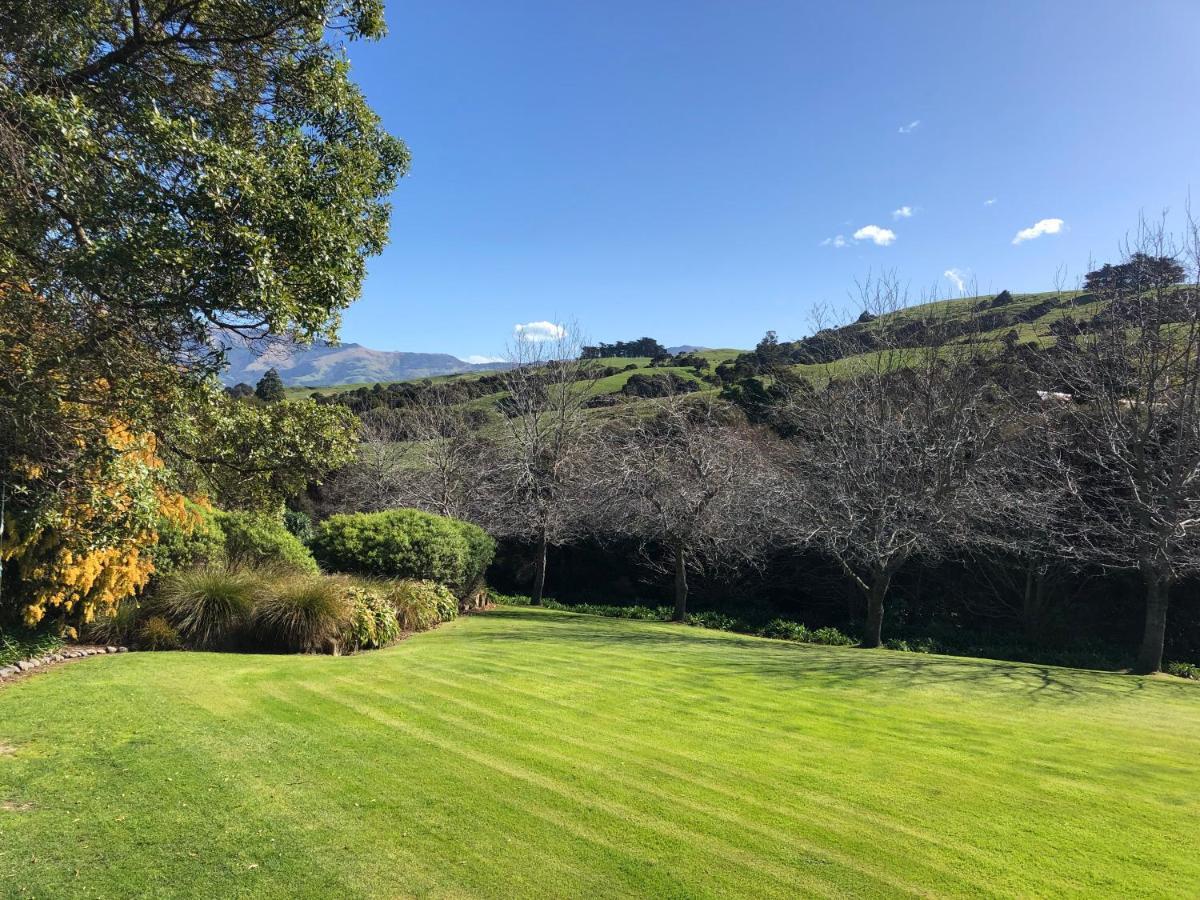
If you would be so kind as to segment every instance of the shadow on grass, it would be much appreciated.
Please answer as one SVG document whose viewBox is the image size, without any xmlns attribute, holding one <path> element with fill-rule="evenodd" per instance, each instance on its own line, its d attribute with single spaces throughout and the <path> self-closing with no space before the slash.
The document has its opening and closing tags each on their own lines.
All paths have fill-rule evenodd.
<svg viewBox="0 0 1200 900">
<path fill-rule="evenodd" d="M 1137 694 L 1150 688 L 1183 698 L 1200 700 L 1196 686 L 1127 675 L 1030 663 L 795 643 L 707 630 L 679 624 L 616 619 L 566 612 L 508 607 L 484 613 L 489 618 L 544 626 L 483 632 L 472 638 L 481 642 L 577 644 L 581 654 L 602 647 L 651 647 L 691 650 L 704 656 L 702 666 L 708 675 L 746 675 L 798 685 L 815 677 L 831 688 L 860 686 L 865 681 L 878 680 L 882 689 L 912 688 L 951 683 L 969 683 L 1010 696 L 1021 695 L 1034 700 L 1091 700 Z"/>
</svg>

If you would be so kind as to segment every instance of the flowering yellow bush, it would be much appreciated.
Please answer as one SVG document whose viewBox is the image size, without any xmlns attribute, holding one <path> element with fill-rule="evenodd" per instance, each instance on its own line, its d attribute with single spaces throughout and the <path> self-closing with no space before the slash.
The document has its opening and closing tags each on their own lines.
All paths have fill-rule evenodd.
<svg viewBox="0 0 1200 900">
<path fill-rule="evenodd" d="M 183 496 L 165 486 L 154 435 L 133 433 L 120 422 L 110 422 L 81 478 L 71 479 L 41 507 L 9 519 L 0 546 L 0 557 L 16 571 L 25 622 L 33 626 L 54 612 L 65 622 L 87 622 L 114 609 L 119 602 L 144 587 L 154 570 L 152 550 L 158 540 L 157 524 L 162 518 L 184 526 L 195 513 L 188 509 Z M 44 475 L 35 466 L 26 466 L 22 472 L 26 489 Z"/>
</svg>

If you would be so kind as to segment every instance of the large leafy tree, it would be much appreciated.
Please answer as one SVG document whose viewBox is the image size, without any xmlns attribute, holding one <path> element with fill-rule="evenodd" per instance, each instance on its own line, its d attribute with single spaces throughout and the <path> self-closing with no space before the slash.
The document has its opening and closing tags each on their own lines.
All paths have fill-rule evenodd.
<svg viewBox="0 0 1200 900">
<path fill-rule="evenodd" d="M 0 358 L 0 488 L 9 498 L 9 526 L 0 537 L 0 557 L 23 558 L 30 573 L 35 545 L 66 558 L 101 560 L 86 576 L 103 585 L 153 537 L 150 526 L 166 482 L 212 488 L 240 505 L 268 503 L 345 458 L 354 432 L 334 415 L 286 403 L 266 412 L 225 403 L 205 380 L 222 361 L 212 330 L 232 329 L 250 337 L 279 332 L 303 339 L 335 334 L 341 312 L 359 293 L 367 259 L 385 244 L 389 209 L 386 198 L 409 162 L 405 146 L 386 133 L 349 77 L 345 46 L 356 38 L 378 38 L 384 31 L 379 0 L 326 3 L 313 0 L 15 0 L 0 6 Z M 102 522 L 90 513 L 85 527 L 68 529 L 64 497 L 102 496 L 125 497 Z M 41 607 L 90 612 L 92 590 L 72 606 L 50 594 Z M 132 586 L 145 575 L 141 569 L 121 583 Z"/>
<path fill-rule="evenodd" d="M 27 282 L 38 295 L 68 301 L 89 313 L 99 328 L 124 328 L 172 352 L 207 350 L 206 330 L 214 326 L 315 336 L 336 328 L 338 313 L 358 295 L 367 256 L 382 249 L 390 210 L 384 199 L 408 164 L 405 146 L 385 132 L 349 77 L 344 40 L 384 33 L 379 0 L 351 0 L 343 4 L 295 0 L 13 0 L 0 16 L 0 271 Z"/>
</svg>

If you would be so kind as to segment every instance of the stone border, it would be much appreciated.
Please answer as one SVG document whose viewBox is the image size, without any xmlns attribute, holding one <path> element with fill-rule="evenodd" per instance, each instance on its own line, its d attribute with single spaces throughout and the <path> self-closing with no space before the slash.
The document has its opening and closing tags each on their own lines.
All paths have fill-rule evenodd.
<svg viewBox="0 0 1200 900">
<path fill-rule="evenodd" d="M 17 677 L 36 670 L 42 669 L 54 664 L 95 656 L 128 652 L 127 646 L 71 646 L 47 655 L 18 661 L 8 666 L 0 667 L 0 681 Z"/>
</svg>

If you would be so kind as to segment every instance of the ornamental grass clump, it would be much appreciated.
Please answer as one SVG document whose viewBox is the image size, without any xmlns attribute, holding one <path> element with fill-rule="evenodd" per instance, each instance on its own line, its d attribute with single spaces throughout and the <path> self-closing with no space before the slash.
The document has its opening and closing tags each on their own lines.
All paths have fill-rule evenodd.
<svg viewBox="0 0 1200 900">
<path fill-rule="evenodd" d="M 362 580 L 346 584 L 346 597 L 348 604 L 347 620 L 340 639 L 343 647 L 352 651 L 384 647 L 399 639 L 402 631 L 396 609 L 388 598 L 389 584 Z"/>
<path fill-rule="evenodd" d="M 226 565 L 210 565 L 173 573 L 162 582 L 155 605 L 156 611 L 177 630 L 182 640 L 190 646 L 202 649 L 228 648 L 243 632 L 264 586 L 261 576 L 252 570 L 233 568 Z"/>
<path fill-rule="evenodd" d="M 351 605 L 345 580 L 319 576 L 296 575 L 277 579 L 266 589 L 253 609 L 253 625 L 255 634 L 264 645 L 280 651 L 310 653 L 340 651 L 340 639 L 350 619 Z"/>
</svg>

